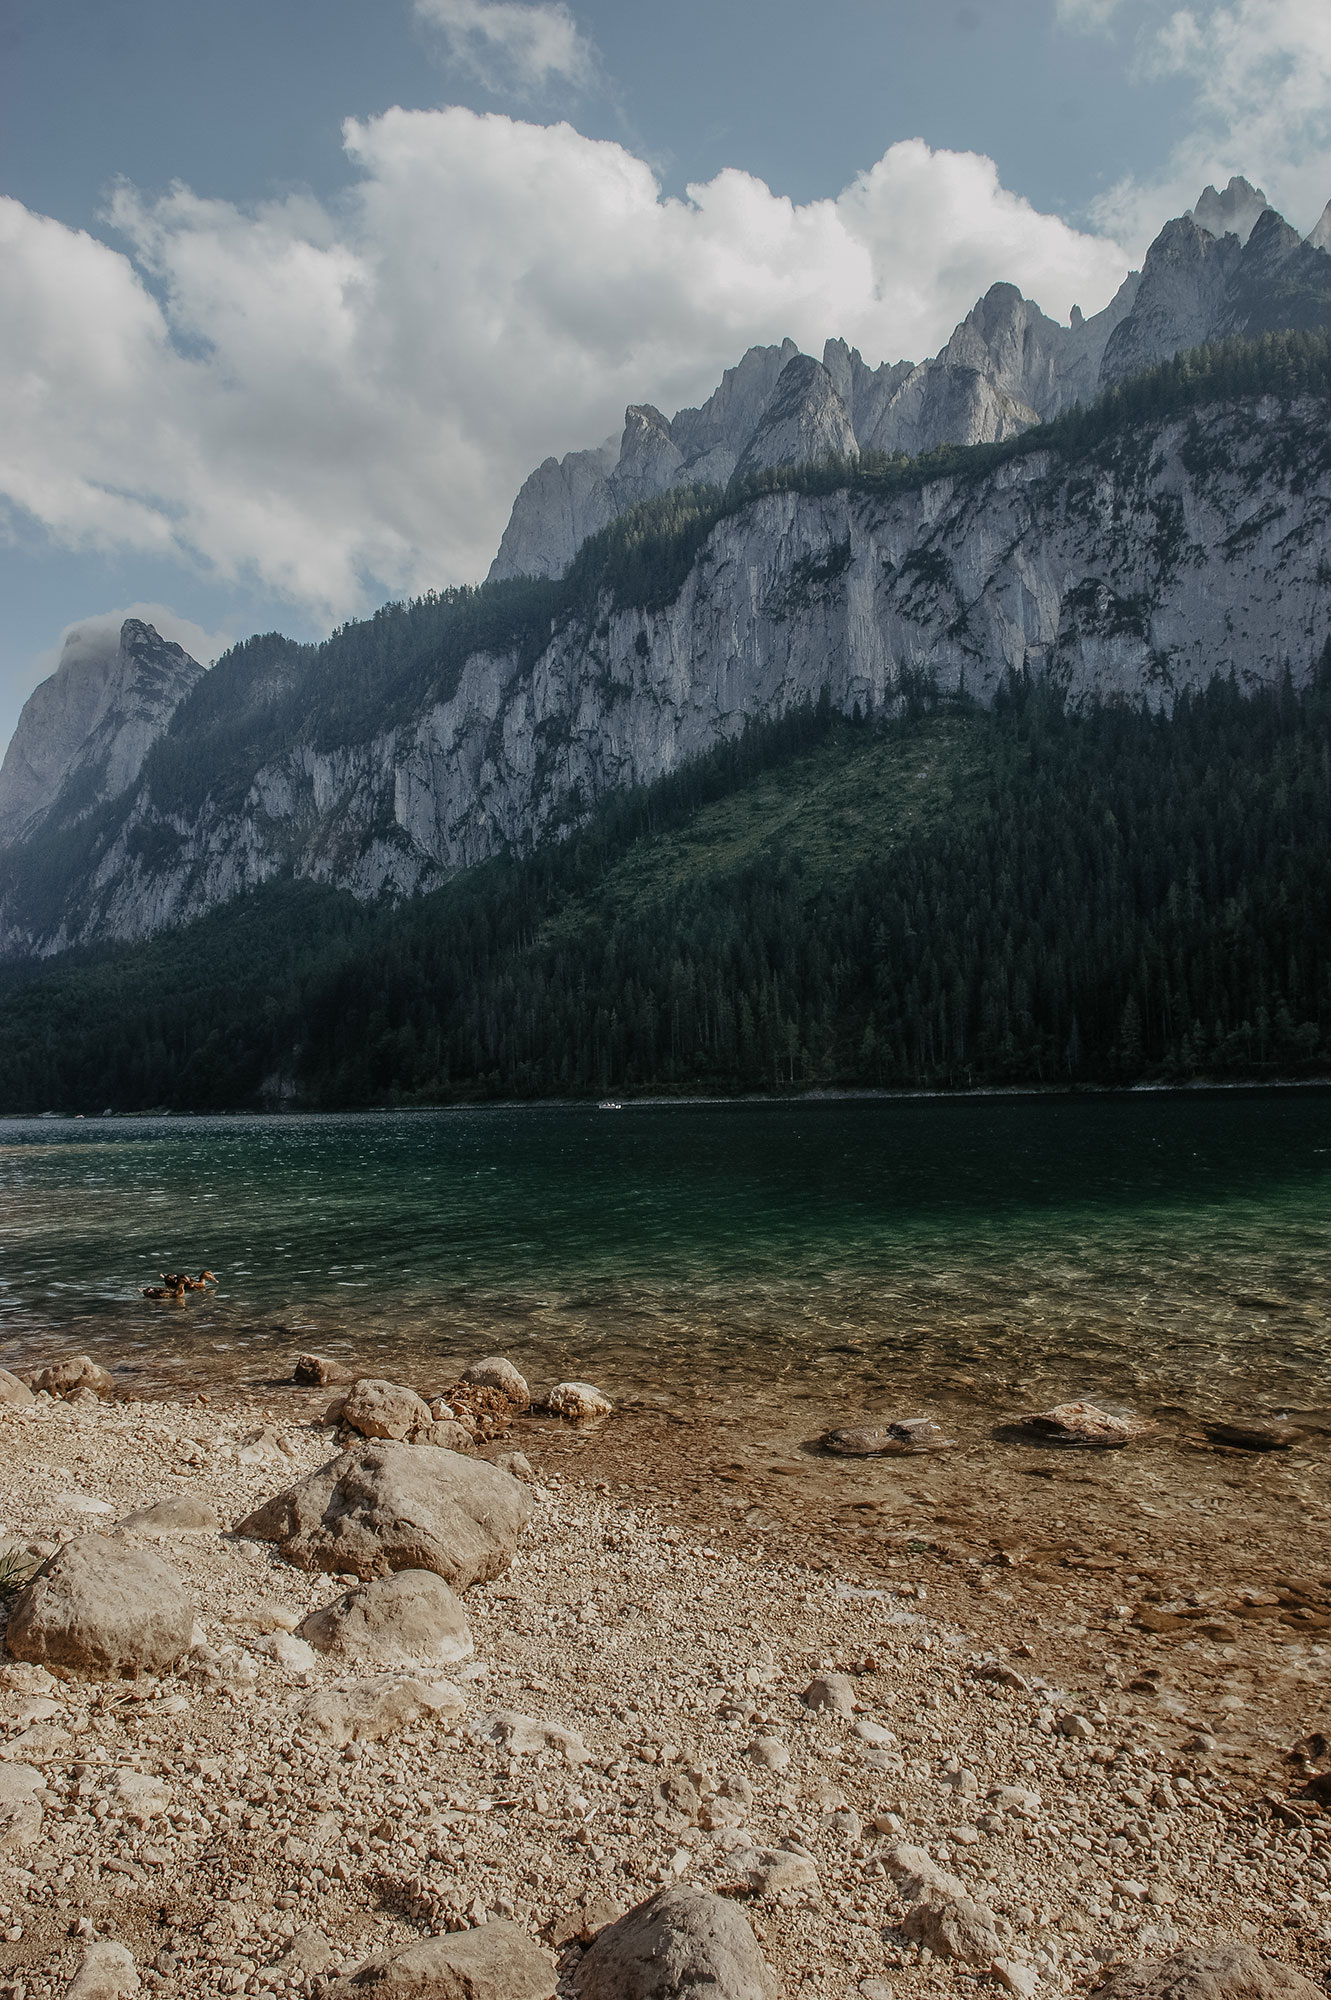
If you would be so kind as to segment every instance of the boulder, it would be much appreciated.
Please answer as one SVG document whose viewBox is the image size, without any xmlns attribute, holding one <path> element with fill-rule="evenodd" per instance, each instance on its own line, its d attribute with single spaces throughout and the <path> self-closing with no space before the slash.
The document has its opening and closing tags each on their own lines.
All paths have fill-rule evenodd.
<svg viewBox="0 0 1331 2000">
<path fill-rule="evenodd" d="M 817 1891 L 820 1886 L 815 1858 L 805 1850 L 745 1846 L 734 1851 L 728 1858 L 728 1863 L 751 1894 L 768 1897 L 784 1892 Z"/>
<path fill-rule="evenodd" d="M 441 1448 L 466 1455 L 471 1455 L 475 1447 L 475 1440 L 471 1431 L 461 1421 L 436 1418 L 432 1423 L 431 1430 L 419 1441 L 431 1443 Z"/>
<path fill-rule="evenodd" d="M 354 1382 L 342 1406 L 341 1421 L 350 1428 L 369 1438 L 410 1442 L 431 1436 L 435 1421 L 427 1403 L 410 1388 L 377 1378 L 361 1378 Z"/>
<path fill-rule="evenodd" d="M 531 1399 L 528 1383 L 512 1362 L 501 1356 L 489 1356 L 474 1362 L 464 1370 L 460 1379 L 463 1383 L 498 1390 L 515 1410 L 524 1410 L 530 1407 Z"/>
<path fill-rule="evenodd" d="M 509 1921 L 494 1920 L 471 1929 L 428 1938 L 395 1953 L 370 1960 L 331 1988 L 328 2000 L 357 2000 L 364 1994 L 377 2000 L 458 2000 L 555 2000 L 556 1974 L 554 1958 Z"/>
<path fill-rule="evenodd" d="M 297 1385 L 323 1387 L 352 1382 L 356 1379 L 354 1370 L 327 1358 L 316 1354 L 303 1354 L 297 1357 L 293 1367 L 292 1380 Z"/>
<path fill-rule="evenodd" d="M 156 1554 L 96 1536 L 75 1538 L 44 1563 L 14 1601 L 6 1633 L 7 1648 L 15 1658 L 69 1668 L 102 1679 L 168 1671 L 190 1648 L 196 1609 L 180 1577 Z"/>
<path fill-rule="evenodd" d="M 994 1913 L 989 1907 L 972 1899 L 960 1879 L 939 1867 L 923 1848 L 900 1842 L 889 1849 L 884 1858 L 889 1873 L 895 1878 L 906 1910 L 901 1927 L 907 1937 L 946 1958 L 988 1968 L 1004 1953 Z"/>
<path fill-rule="evenodd" d="M 24 1849 L 34 1845 L 40 1839 L 43 1813 L 41 1800 L 47 1788 L 41 1770 L 20 1762 L 0 1763 L 0 1852 Z"/>
<path fill-rule="evenodd" d="M 149 1539 L 159 1539 L 221 1533 L 222 1522 L 212 1505 L 197 1495 L 187 1493 L 168 1497 L 130 1514 L 119 1524 L 121 1531 Z"/>
<path fill-rule="evenodd" d="M 581 1737 L 575 1732 L 564 1727 L 512 1711 L 498 1711 L 483 1718 L 475 1725 L 474 1735 L 499 1744 L 511 1755 L 537 1754 L 548 1749 L 557 1750 L 571 1765 L 589 1762 L 590 1755 Z"/>
<path fill-rule="evenodd" d="M 1199 1949 L 1184 1949 L 1164 1959 L 1136 1961 L 1117 1966 L 1092 1990 L 1106 2000 L 1325 2000 L 1324 1987 L 1294 1968 L 1263 1955 L 1250 1945 L 1224 1940 Z"/>
<path fill-rule="evenodd" d="M 103 1398 L 114 1398 L 116 1391 L 114 1378 L 87 1355 L 79 1355 L 50 1365 L 40 1371 L 33 1380 L 32 1387 L 39 1393 L 44 1391 L 57 1398 L 68 1398 L 79 1390 L 86 1389 Z"/>
<path fill-rule="evenodd" d="M 33 1390 L 18 1377 L 5 1370 L 0 1368 L 0 1403 L 15 1407 L 27 1407 L 35 1401 Z"/>
<path fill-rule="evenodd" d="M 694 1886 L 666 1887 L 599 1933 L 573 1975 L 573 1990 L 580 2000 L 777 2000 L 778 1986 L 761 1952 L 748 1921 L 735 1902 Z"/>
<path fill-rule="evenodd" d="M 1259 1452 L 1289 1449 L 1302 1440 L 1304 1433 L 1297 1427 L 1284 1422 L 1251 1420 L 1247 1421 L 1216 1421 L 1204 1423 L 1202 1429 L 1211 1442 L 1233 1449 Z"/>
<path fill-rule="evenodd" d="M 465 1710 L 466 1695 L 450 1682 L 426 1683 L 406 1675 L 388 1675 L 372 1680 L 319 1689 L 304 1702 L 298 1711 L 300 1726 L 308 1734 L 341 1746 L 353 1741 L 377 1741 L 403 1728 L 429 1720 L 453 1721 Z"/>
<path fill-rule="evenodd" d="M 583 1421 L 603 1417 L 611 1413 L 613 1405 L 594 1385 L 575 1381 L 560 1383 L 550 1390 L 543 1405 L 549 1414 L 575 1421 Z"/>
<path fill-rule="evenodd" d="M 459 1589 L 495 1577 L 508 1567 L 531 1512 L 531 1497 L 518 1481 L 489 1464 L 451 1452 L 394 1442 L 377 1442 L 341 1454 L 261 1506 L 238 1524 L 237 1532 L 250 1538 L 275 1542 L 286 1559 L 301 1568 L 350 1573 L 364 1579 L 406 1569 L 431 1570 Z"/>
<path fill-rule="evenodd" d="M 1088 1403 L 1079 1401 L 1059 1405 L 1025 1419 L 1026 1426 L 1051 1442 L 1102 1448 L 1115 1448 L 1123 1446 L 1153 1427 L 1135 1416 L 1117 1416 Z"/>
<path fill-rule="evenodd" d="M 386 1667 L 420 1665 L 448 1666 L 468 1658 L 475 1648 L 462 1608 L 447 1581 L 430 1571 L 405 1569 L 355 1587 L 331 1603 L 309 1614 L 297 1628 L 298 1636 L 320 1652 L 360 1664 Z"/>
<path fill-rule="evenodd" d="M 536 1485 L 538 1481 L 536 1472 L 524 1454 L 520 1452 L 515 1451 L 499 1454 L 493 1462 L 499 1467 L 521 1482 L 528 1485 Z"/>
<path fill-rule="evenodd" d="M 853 1683 L 847 1675 L 840 1673 L 825 1673 L 815 1677 L 801 1698 L 805 1706 L 811 1710 L 828 1712 L 841 1717 L 849 1717 L 855 1712 L 856 1702 Z"/>
<path fill-rule="evenodd" d="M 141 1992 L 141 1984 L 133 1956 L 124 1944 L 110 1940 L 94 1943 L 88 1950 L 78 1971 L 65 1990 L 65 2000 L 130 2000 Z"/>
<path fill-rule="evenodd" d="M 956 1448 L 956 1441 L 946 1437 L 939 1425 L 926 1418 L 895 1421 L 880 1429 L 858 1428 L 831 1430 L 820 1438 L 821 1448 L 835 1455 L 864 1456 L 911 1455 Z"/>
</svg>

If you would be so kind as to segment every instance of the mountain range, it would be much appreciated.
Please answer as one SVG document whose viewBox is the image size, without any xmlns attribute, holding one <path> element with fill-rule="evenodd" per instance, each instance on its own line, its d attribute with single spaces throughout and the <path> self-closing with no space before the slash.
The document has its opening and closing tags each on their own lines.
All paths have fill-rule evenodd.
<svg viewBox="0 0 1331 2000">
<path fill-rule="evenodd" d="M 1225 675 L 1249 687 L 1310 678 L 1331 633 L 1325 554 L 1331 495 L 1325 335 L 1331 324 L 1331 210 L 1301 239 L 1248 183 L 1237 179 L 1165 227 L 1106 309 L 1062 327 L 1009 285 L 991 287 L 934 360 L 872 367 L 834 338 L 817 361 L 787 343 L 749 351 L 702 407 L 667 418 L 649 405 L 630 406 L 618 441 L 541 465 L 520 490 L 487 584 L 388 607 L 315 648 L 270 633 L 236 648 L 209 670 L 135 620 L 103 649 L 72 640 L 55 674 L 30 696 L 0 772 L 0 956 L 42 958 L 80 944 L 143 938 L 283 876 L 325 883 L 367 899 L 411 895 L 499 852 L 523 853 L 583 822 L 603 798 L 660 779 L 723 742 L 822 696 L 845 715 L 891 712 L 913 688 L 986 704 L 1016 678 L 1046 678 L 1072 702 L 1141 698 L 1161 708 Z"/>
</svg>

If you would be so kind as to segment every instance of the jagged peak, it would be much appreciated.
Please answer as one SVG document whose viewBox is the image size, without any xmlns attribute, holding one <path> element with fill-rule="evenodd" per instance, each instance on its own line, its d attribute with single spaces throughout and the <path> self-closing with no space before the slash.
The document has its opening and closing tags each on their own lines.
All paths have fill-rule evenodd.
<svg viewBox="0 0 1331 2000">
<path fill-rule="evenodd" d="M 1312 248 L 1331 254 L 1331 200 L 1328 201 L 1319 219 L 1305 240 Z"/>
<path fill-rule="evenodd" d="M 1188 215 L 1213 236 L 1234 235 L 1245 244 L 1254 227 L 1264 213 L 1272 212 L 1264 191 L 1254 186 L 1241 176 L 1234 175 L 1222 193 L 1209 183 Z"/>
</svg>

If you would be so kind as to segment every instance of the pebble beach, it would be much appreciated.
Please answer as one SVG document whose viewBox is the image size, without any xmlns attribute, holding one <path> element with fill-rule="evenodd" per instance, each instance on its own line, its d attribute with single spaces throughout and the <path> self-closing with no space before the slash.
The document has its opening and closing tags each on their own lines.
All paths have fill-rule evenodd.
<svg viewBox="0 0 1331 2000">
<path fill-rule="evenodd" d="M 359 1968 L 389 1966 L 375 1991 L 598 1994 L 595 1939 L 664 1888 L 704 1891 L 744 1919 L 762 1967 L 706 1991 L 870 2000 L 988 1988 L 1029 1996 L 1089 1990 L 1117 1966 L 1230 1941 L 1319 1979 L 1331 1949 L 1331 1822 L 1307 1784 L 1327 1758 L 1331 1580 L 1317 1455 L 1225 1452 L 1183 1435 L 1113 1452 L 1038 1452 L 989 1443 L 921 1459 L 830 1463 L 789 1438 L 641 1404 L 589 1423 L 521 1412 L 474 1448 L 521 1489 L 529 1516 L 499 1572 L 457 1591 L 467 1637 L 446 1666 L 354 1662 L 311 1644 L 298 1627 L 357 1586 L 356 1574 L 301 1567 L 236 1524 L 363 1438 L 346 1430 L 327 1389 L 290 1387 L 255 1397 L 135 1402 L 85 1389 L 0 1408 L 0 1511 L 11 1617 L 21 1579 L 77 1541 L 153 1553 L 179 1580 L 194 1615 L 188 1646 L 167 1669 L 108 1675 L 6 1655 L 0 1661 L 0 1996 L 349 1992 L 374 1984 Z M 390 1968 L 431 1939 L 464 1940 L 481 1930 L 525 1957 L 498 1985 L 409 1984 Z M 432 1461 L 439 1442 L 393 1446 Z"/>
</svg>

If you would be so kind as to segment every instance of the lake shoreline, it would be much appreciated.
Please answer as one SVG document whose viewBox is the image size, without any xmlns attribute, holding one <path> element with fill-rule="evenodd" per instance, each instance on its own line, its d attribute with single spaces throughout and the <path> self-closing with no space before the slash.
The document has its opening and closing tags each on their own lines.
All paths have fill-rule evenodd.
<svg viewBox="0 0 1331 2000">
<path fill-rule="evenodd" d="M 1185 1598 L 1237 1601 L 1245 1566 L 1269 1572 L 1267 1542 L 1295 1564 L 1325 1545 L 1322 1466 L 1144 1445 L 1106 1454 L 972 1450 L 912 1461 L 818 1461 L 791 1438 L 750 1435 L 742 1406 L 720 1419 L 638 1405 L 590 1427 L 519 1416 L 484 1454 L 520 1449 L 535 1470 L 535 1515 L 509 1571 L 462 1594 L 476 1655 L 458 1674 L 467 1714 L 334 1752 L 292 1733 L 292 1717 L 336 1672 L 283 1643 L 291 1625 L 342 1587 L 227 1527 L 348 1441 L 323 1420 L 328 1390 L 273 1389 L 151 1404 L 81 1399 L 1 1412 L 0 1506 L 11 1539 L 108 1531 L 136 1507 L 184 1494 L 216 1507 L 224 1532 L 155 1543 L 196 1597 L 209 1664 L 104 1690 L 74 1677 L 37 1687 L 41 1669 L 0 1663 L 9 1759 L 35 1759 L 46 1784 L 42 1838 L 0 1860 L 0 1894 L 22 1934 L 0 1940 L 0 1975 L 32 2000 L 59 1992 L 85 1949 L 74 1920 L 127 1945 L 162 2000 L 216 1991 L 317 1991 L 367 1956 L 482 1917 L 511 1921 L 560 1961 L 561 1994 L 597 1927 L 668 1879 L 730 1887 L 790 2000 L 857 2000 L 872 1979 L 905 1996 L 973 1991 L 974 1968 L 926 1956 L 907 1936 L 888 1861 L 895 1841 L 921 1844 L 994 1912 L 1008 1955 L 1053 1992 L 1083 1991 L 1106 1964 L 1227 1935 L 1312 1970 L 1326 1955 L 1331 1818 L 1289 1827 L 1261 1801 L 1291 1791 L 1288 1743 L 1326 1720 L 1323 1627 L 1290 1613 L 1246 1622 Z M 507 1755 L 475 1727 L 494 1709 L 515 1709 L 575 1735 L 589 1757 Z M 740 1852 L 785 1855 L 791 1887 L 734 1887 Z M 803 1697 L 819 1672 L 846 1676 L 854 1715 L 812 1709 Z M 1237 1515 L 1264 1521 L 1242 1549 L 1215 1505 L 1228 1493 Z M 1139 1613 L 1173 1605 L 1197 1613 L 1150 1631 Z M 151 1778 L 164 1802 L 126 1813 Z"/>
</svg>

